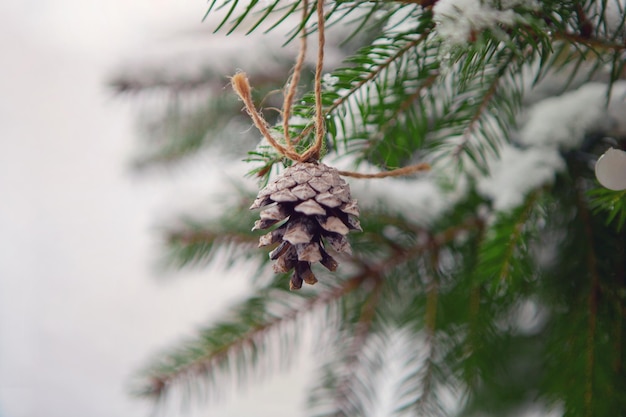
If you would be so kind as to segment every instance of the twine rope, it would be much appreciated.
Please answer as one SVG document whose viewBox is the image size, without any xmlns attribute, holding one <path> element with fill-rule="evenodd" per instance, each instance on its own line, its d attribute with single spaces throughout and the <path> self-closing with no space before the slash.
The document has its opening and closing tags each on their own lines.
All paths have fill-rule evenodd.
<svg viewBox="0 0 626 417">
<path fill-rule="evenodd" d="M 283 103 L 283 125 L 285 146 L 278 142 L 272 135 L 268 124 L 253 103 L 250 84 L 246 74 L 242 72 L 236 73 L 231 79 L 231 84 L 234 90 L 244 103 L 247 112 L 252 119 L 254 124 L 271 146 L 282 155 L 296 162 L 318 161 L 323 146 L 326 132 L 322 104 L 322 75 L 324 55 L 325 33 L 324 0 L 316 0 L 316 6 L 318 25 L 318 50 L 314 83 L 315 105 L 315 141 L 313 145 L 301 154 L 296 151 L 289 130 L 289 120 L 293 102 L 304 64 L 307 46 L 306 22 L 308 10 L 308 0 L 303 0 L 302 23 L 302 33 L 298 55 Z M 338 171 L 342 176 L 367 179 L 403 176 L 418 172 L 430 170 L 430 165 L 426 163 L 417 164 L 374 174 L 365 174 L 349 171 Z"/>
<path fill-rule="evenodd" d="M 302 156 L 304 161 L 311 159 L 318 160 L 323 146 L 326 131 L 322 106 L 322 74 L 324 57 L 325 35 L 325 20 L 323 8 L 323 4 L 324 0 L 317 0 L 316 6 L 318 25 L 318 51 L 314 84 L 315 94 L 315 142 L 313 146 L 306 151 Z"/>
<path fill-rule="evenodd" d="M 295 151 L 289 130 L 289 120 L 294 99 L 300 79 L 305 59 L 307 47 L 307 40 L 306 23 L 308 11 L 308 0 L 302 0 L 303 5 L 302 14 L 302 32 L 300 40 L 300 46 L 298 55 L 291 79 L 288 83 L 288 90 L 284 97 L 283 108 L 283 128 L 285 141 L 288 149 Z"/>
</svg>

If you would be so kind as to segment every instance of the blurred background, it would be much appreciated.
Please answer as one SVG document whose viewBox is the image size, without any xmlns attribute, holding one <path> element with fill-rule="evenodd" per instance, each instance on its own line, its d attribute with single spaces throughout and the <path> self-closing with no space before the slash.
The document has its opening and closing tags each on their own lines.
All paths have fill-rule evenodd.
<svg viewBox="0 0 626 417">
<path fill-rule="evenodd" d="M 65 0 L 32 2 L 11 0 L 0 3 L 2 64 L 0 70 L 0 417 L 146 416 L 153 410 L 150 403 L 132 398 L 128 392 L 129 377 L 154 353 L 189 333 L 246 293 L 246 269 L 225 271 L 219 262 L 207 269 L 185 270 L 172 279 L 159 268 L 160 231 L 155 226 L 184 206 L 213 206 L 224 178 L 240 178 L 245 166 L 209 167 L 210 155 L 191 161 L 179 170 L 160 169 L 137 173 L 133 157 L 137 152 L 137 114 L 146 111 L 142 99 L 116 93 L 109 83 L 119 69 L 139 62 L 147 50 L 158 50 L 182 32 L 211 31 L 201 21 L 207 6 L 204 1 L 145 0 L 100 2 Z M 301 363 L 293 372 L 280 374 L 253 388 L 225 399 L 211 410 L 219 416 L 297 416 L 302 408 L 307 365 Z M 224 74 L 234 73 L 234 68 L 224 68 Z M 204 58 L 219 61 L 219 55 Z M 224 52 L 233 49 L 222 43 Z M 229 84 L 225 77 L 221 88 Z"/>
</svg>

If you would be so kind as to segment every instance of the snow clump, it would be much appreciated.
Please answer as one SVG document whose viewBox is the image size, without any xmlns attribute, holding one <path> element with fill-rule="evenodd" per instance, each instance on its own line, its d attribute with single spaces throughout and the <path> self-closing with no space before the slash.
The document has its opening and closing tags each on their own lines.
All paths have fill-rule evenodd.
<svg viewBox="0 0 626 417">
<path fill-rule="evenodd" d="M 565 149 L 572 149 L 580 146 L 586 134 L 595 131 L 605 131 L 609 130 L 612 120 L 605 107 L 607 90 L 606 84 L 598 83 L 590 83 L 582 86 L 578 89 L 560 96 L 544 99 L 531 108 L 527 122 L 521 131 L 520 144 L 534 146 L 559 146 Z"/>
<path fill-rule="evenodd" d="M 523 21 L 523 16 L 515 12 L 513 8 L 521 6 L 533 11 L 538 8 L 538 3 L 533 0 L 510 0 L 498 1 L 464 0 L 439 0 L 433 8 L 434 19 L 437 24 L 436 31 L 448 45 L 453 46 L 466 44 L 473 34 L 487 29 L 496 30 L 503 26 L 511 26 L 517 22 Z"/>
<path fill-rule="evenodd" d="M 611 93 L 611 100 L 607 102 L 607 85 L 600 83 L 588 83 L 573 91 L 558 96 L 545 99 L 530 108 L 526 121 L 520 131 L 517 145 L 506 144 L 501 147 L 499 156 L 488 161 L 489 175 L 477 178 L 477 189 L 479 193 L 492 200 L 494 209 L 498 211 L 507 211 L 522 204 L 526 195 L 533 189 L 553 182 L 557 173 L 565 170 L 565 161 L 560 151 L 575 149 L 581 146 L 586 136 L 591 133 L 600 132 L 606 135 L 617 134 L 626 131 L 626 121 L 624 117 L 626 106 L 626 81 L 621 81 L 614 84 Z"/>
<path fill-rule="evenodd" d="M 509 144 L 504 144 L 500 150 L 500 157 L 491 161 L 489 168 L 490 174 L 477 180 L 477 189 L 479 193 L 492 199 L 493 207 L 496 211 L 506 211 L 517 207 L 523 203 L 526 195 L 531 191 L 542 185 L 552 183 L 555 177 L 555 173 L 565 169 L 565 162 L 555 147 L 542 148 L 536 147 L 521 149 Z"/>
</svg>

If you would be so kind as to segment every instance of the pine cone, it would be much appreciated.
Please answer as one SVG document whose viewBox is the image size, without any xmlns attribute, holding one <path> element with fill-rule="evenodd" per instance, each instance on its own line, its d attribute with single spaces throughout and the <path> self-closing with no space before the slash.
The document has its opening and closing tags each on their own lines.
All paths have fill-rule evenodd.
<svg viewBox="0 0 626 417">
<path fill-rule="evenodd" d="M 273 269 L 277 274 L 294 270 L 290 283 L 290 290 L 300 289 L 303 281 L 309 284 L 315 284 L 317 280 L 311 269 L 311 263 L 319 262 L 330 271 L 336 270 L 338 263 L 325 249 L 327 243 L 337 252 L 351 253 L 351 248 L 345 236 L 351 230 L 362 231 L 358 218 L 359 213 L 357 203 L 350 195 L 349 185 L 341 178 L 337 170 L 320 163 L 304 163 L 298 162 L 291 166 L 259 192 L 257 198 L 249 209 L 263 208 L 252 230 L 266 229 L 282 221 L 279 227 L 259 239 L 259 247 L 281 242 L 269 255 L 274 262 Z"/>
</svg>

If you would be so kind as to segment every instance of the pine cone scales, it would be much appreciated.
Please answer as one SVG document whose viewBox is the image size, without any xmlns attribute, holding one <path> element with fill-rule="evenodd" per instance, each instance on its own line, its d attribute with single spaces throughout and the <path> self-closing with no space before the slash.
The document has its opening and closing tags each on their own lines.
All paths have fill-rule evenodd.
<svg viewBox="0 0 626 417">
<path fill-rule="evenodd" d="M 326 244 L 338 252 L 351 253 L 351 248 L 346 238 L 347 233 L 351 230 L 362 230 L 358 218 L 359 214 L 357 202 L 351 198 L 349 186 L 340 176 L 337 170 L 320 163 L 303 163 L 299 162 L 288 168 L 278 177 L 261 190 L 250 209 L 262 208 L 260 219 L 256 221 L 253 230 L 266 229 L 282 221 L 284 223 L 258 240 L 261 247 L 281 242 L 269 255 L 275 262 L 273 266 L 275 272 L 280 273 L 294 270 L 290 283 L 290 290 L 300 289 L 303 282 L 314 284 L 318 281 L 310 268 L 312 263 L 319 262 L 330 271 L 335 271 L 338 265 L 336 261 L 326 250 Z"/>
</svg>

